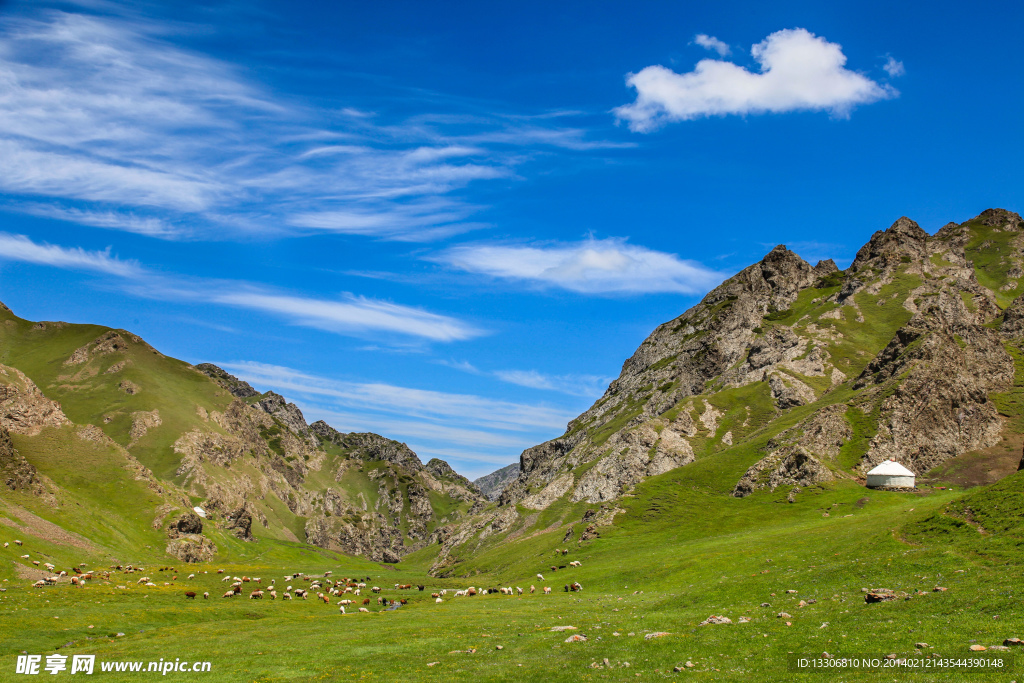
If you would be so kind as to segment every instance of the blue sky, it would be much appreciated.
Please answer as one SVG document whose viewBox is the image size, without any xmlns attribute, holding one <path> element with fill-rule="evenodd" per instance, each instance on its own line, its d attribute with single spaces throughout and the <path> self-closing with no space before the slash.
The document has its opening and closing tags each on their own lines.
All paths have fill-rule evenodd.
<svg viewBox="0 0 1024 683">
<path fill-rule="evenodd" d="M 906 214 L 930 231 L 996 206 L 1021 211 L 1024 93 L 1023 11 L 1014 3 L 570 3 L 220 3 L 205 7 L 89 0 L 78 3 L 0 3 L 0 299 L 26 318 L 99 323 L 133 330 L 167 353 L 192 362 L 215 362 L 264 389 L 275 389 L 343 431 L 373 431 L 408 442 L 423 458 L 441 457 L 472 478 L 516 460 L 522 449 L 561 434 L 566 422 L 589 406 L 653 327 L 680 314 L 723 279 L 783 242 L 810 261 L 832 257 L 843 268 L 872 233 Z"/>
</svg>

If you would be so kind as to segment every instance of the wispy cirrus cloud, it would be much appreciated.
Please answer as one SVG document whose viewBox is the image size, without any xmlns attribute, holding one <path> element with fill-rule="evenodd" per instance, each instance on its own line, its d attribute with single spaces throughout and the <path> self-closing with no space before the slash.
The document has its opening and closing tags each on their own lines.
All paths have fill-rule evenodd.
<svg viewBox="0 0 1024 683">
<path fill-rule="evenodd" d="M 342 301 L 282 295 L 255 291 L 236 290 L 204 294 L 212 302 L 235 307 L 258 310 L 282 317 L 296 324 L 344 334 L 358 335 L 369 332 L 395 333 L 440 342 L 465 340 L 483 335 L 483 330 L 453 317 L 430 312 L 422 309 L 348 294 Z"/>
<path fill-rule="evenodd" d="M 97 272 L 121 278 L 123 292 L 151 299 L 176 302 L 191 301 L 263 312 L 292 324 L 355 337 L 403 337 L 432 342 L 454 342 L 482 336 L 486 331 L 459 318 L 392 302 L 347 293 L 335 300 L 286 293 L 256 284 L 234 280 L 190 278 L 146 269 L 136 261 L 118 259 L 107 250 L 95 251 L 36 242 L 24 235 L 14 235 L 0 232 L 0 260 L 18 261 L 68 270 Z"/>
<path fill-rule="evenodd" d="M 559 434 L 574 415 L 569 411 L 548 406 L 496 400 L 476 395 L 453 393 L 375 382 L 350 381 L 314 375 L 287 367 L 250 361 L 236 361 L 217 364 L 259 388 L 273 388 L 298 403 L 309 421 L 323 419 L 340 431 L 374 431 L 408 443 L 422 458 L 437 457 L 448 459 L 461 472 L 475 477 L 494 469 L 480 464 L 505 465 L 513 461 L 521 450 Z"/>
<path fill-rule="evenodd" d="M 459 196 L 468 185 L 515 177 L 515 169 L 540 149 L 586 150 L 614 145 L 591 138 L 585 129 L 563 123 L 562 116 L 526 117 L 509 114 L 425 114 L 391 120 L 343 103 L 333 109 L 280 95 L 227 62 L 174 43 L 190 29 L 148 19 L 99 13 L 116 11 L 116 4 L 104 4 L 101 10 L 44 10 L 0 18 L 0 192 L 13 199 L 5 207 L 16 212 L 45 201 L 53 218 L 165 238 L 227 237 L 252 232 L 297 234 L 334 232 L 390 239 L 427 241 L 483 227 L 469 218 L 481 208 Z"/>
<path fill-rule="evenodd" d="M 94 271 L 121 277 L 135 278 L 144 272 L 137 262 L 121 260 L 111 254 L 109 248 L 103 251 L 91 251 L 76 247 L 71 248 L 34 242 L 26 236 L 0 233 L 0 260 L 11 260 L 72 270 Z"/>
<path fill-rule="evenodd" d="M 890 86 L 880 84 L 845 67 L 847 59 L 840 46 L 801 28 L 777 31 L 751 48 L 751 54 L 760 67 L 759 73 L 730 62 L 710 59 L 701 60 L 692 72 L 680 74 L 660 65 L 649 66 L 627 77 L 627 84 L 637 90 L 636 102 L 614 109 L 615 115 L 635 132 L 649 132 L 669 122 L 683 121 L 708 116 L 740 115 L 808 110 L 829 112 L 836 116 L 845 116 L 856 106 L 898 96 L 898 92 Z"/>
<path fill-rule="evenodd" d="M 544 288 L 558 288 L 586 294 L 697 293 L 705 291 L 722 280 L 723 275 L 692 261 L 681 259 L 676 255 L 628 244 L 622 239 L 590 239 L 583 242 L 536 245 L 511 245 L 469 244 L 457 246 L 428 257 L 432 260 L 465 271 L 502 279 L 525 282 Z"/>
<path fill-rule="evenodd" d="M 485 371 L 466 361 L 459 361 L 440 359 L 437 363 L 472 375 L 493 377 L 503 382 L 534 389 L 557 392 L 573 396 L 595 398 L 601 395 L 607 386 L 614 378 L 594 375 L 567 374 L 557 375 L 546 374 L 535 370 L 504 369 L 492 371 Z"/>
</svg>

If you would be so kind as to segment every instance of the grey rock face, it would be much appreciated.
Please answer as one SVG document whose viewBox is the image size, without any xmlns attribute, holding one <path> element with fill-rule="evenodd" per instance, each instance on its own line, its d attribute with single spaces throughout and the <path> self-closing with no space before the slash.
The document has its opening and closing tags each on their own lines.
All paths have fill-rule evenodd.
<svg viewBox="0 0 1024 683">
<path fill-rule="evenodd" d="M 195 512 L 190 510 L 181 515 L 175 520 L 171 524 L 168 530 L 168 534 L 170 538 L 176 538 L 181 535 L 194 534 L 201 534 L 203 529 L 202 519 Z"/>
<path fill-rule="evenodd" d="M 256 403 L 257 407 L 276 418 L 293 433 L 303 438 L 312 440 L 316 444 L 316 438 L 310 430 L 301 411 L 294 403 L 290 403 L 282 396 L 271 391 L 267 393 L 263 399 Z"/>
<path fill-rule="evenodd" d="M 14 447 L 7 429 L 0 425 L 0 481 L 11 491 L 27 491 L 41 493 L 43 488 L 36 468 L 27 461 Z"/>
<path fill-rule="evenodd" d="M 204 363 L 194 366 L 195 369 L 210 377 L 236 397 L 244 399 L 261 395 L 251 385 L 211 363 Z"/>
<path fill-rule="evenodd" d="M 473 483 L 484 496 L 493 501 L 498 499 L 505 488 L 509 484 L 517 478 L 519 473 L 519 463 L 514 463 L 473 481 Z"/>
</svg>

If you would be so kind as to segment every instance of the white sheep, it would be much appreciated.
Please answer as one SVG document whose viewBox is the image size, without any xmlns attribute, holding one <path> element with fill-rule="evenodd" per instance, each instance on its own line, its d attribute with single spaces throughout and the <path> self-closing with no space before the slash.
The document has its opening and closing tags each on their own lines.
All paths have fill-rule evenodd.
<svg viewBox="0 0 1024 683">
<path fill-rule="evenodd" d="M 544 581 L 544 578 L 542 574 L 538 573 L 536 576 L 538 580 L 543 581 Z"/>
<path fill-rule="evenodd" d="M 435 599 L 435 603 L 437 604 L 441 604 L 443 602 L 442 598 L 439 597 Z"/>
</svg>

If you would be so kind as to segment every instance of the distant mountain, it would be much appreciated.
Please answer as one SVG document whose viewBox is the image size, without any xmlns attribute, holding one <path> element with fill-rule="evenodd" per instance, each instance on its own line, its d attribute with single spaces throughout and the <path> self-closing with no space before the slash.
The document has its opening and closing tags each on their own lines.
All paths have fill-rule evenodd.
<svg viewBox="0 0 1024 683">
<path fill-rule="evenodd" d="M 6 487 L 4 504 L 46 519 L 112 553 L 157 547 L 186 562 L 245 553 L 239 542 L 302 542 L 383 562 L 397 562 L 403 556 L 437 542 L 435 531 L 487 502 L 475 488 L 440 460 L 424 465 L 406 445 L 374 434 L 341 434 L 321 421 L 309 426 L 297 406 L 274 392 L 263 393 L 212 364 L 193 365 L 165 356 L 131 332 L 98 326 L 22 320 L 0 303 L 0 480 Z"/>
<path fill-rule="evenodd" d="M 517 478 L 520 470 L 519 463 L 514 463 L 475 480 L 473 482 L 483 495 L 490 500 L 497 500 L 506 486 Z"/>
<path fill-rule="evenodd" d="M 925 480 L 942 475 L 965 485 L 988 484 L 1016 470 L 1024 426 L 1024 225 L 1019 214 L 992 208 L 963 224 L 949 223 L 932 236 L 906 217 L 875 233 L 844 272 L 829 260 L 812 266 L 782 244 L 713 290 L 696 306 L 657 328 L 624 363 L 620 375 L 592 407 L 570 422 L 564 435 L 521 453 L 518 477 L 501 490 L 498 507 L 449 530 L 433 571 L 447 574 L 508 538 L 564 528 L 566 541 L 594 538 L 618 513 L 616 502 L 649 477 L 692 468 L 707 490 L 738 498 L 847 480 L 858 481 L 877 463 L 893 457 Z"/>
</svg>

